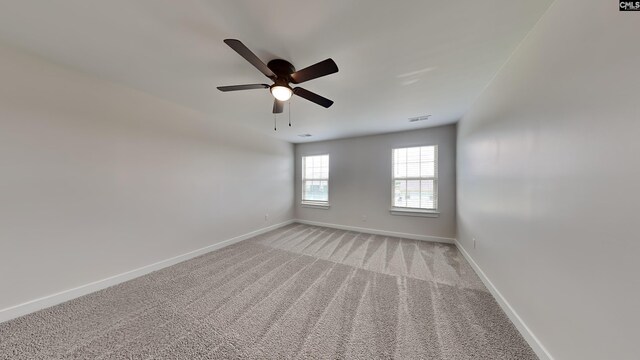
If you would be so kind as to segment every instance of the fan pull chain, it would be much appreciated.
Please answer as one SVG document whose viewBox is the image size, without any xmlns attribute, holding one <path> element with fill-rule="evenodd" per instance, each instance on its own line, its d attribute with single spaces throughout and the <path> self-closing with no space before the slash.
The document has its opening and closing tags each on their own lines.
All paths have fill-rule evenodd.
<svg viewBox="0 0 640 360">
<path fill-rule="evenodd" d="M 277 131 L 277 127 L 276 116 L 274 113 L 274 131 Z"/>
<path fill-rule="evenodd" d="M 291 127 L 291 100 L 289 100 L 289 127 Z"/>
</svg>

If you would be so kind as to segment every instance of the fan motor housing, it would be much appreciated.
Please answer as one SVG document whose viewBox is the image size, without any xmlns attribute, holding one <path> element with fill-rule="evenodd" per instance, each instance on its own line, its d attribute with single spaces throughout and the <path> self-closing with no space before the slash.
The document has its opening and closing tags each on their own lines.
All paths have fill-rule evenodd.
<svg viewBox="0 0 640 360">
<path fill-rule="evenodd" d="M 267 65 L 268 68 L 275 73 L 278 78 L 284 78 L 288 79 L 290 74 L 294 73 L 296 71 L 294 66 L 289 62 L 285 60 L 279 59 L 275 59 L 268 62 Z"/>
</svg>

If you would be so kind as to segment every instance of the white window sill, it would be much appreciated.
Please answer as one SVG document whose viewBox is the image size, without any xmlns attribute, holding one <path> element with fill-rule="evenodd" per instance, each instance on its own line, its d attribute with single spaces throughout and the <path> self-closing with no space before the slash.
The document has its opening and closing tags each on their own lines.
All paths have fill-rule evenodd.
<svg viewBox="0 0 640 360">
<path fill-rule="evenodd" d="M 436 210 L 427 210 L 407 208 L 391 208 L 390 211 L 391 215 L 409 216 L 424 217 L 428 217 L 435 218 L 439 217 L 440 212 Z"/>
<path fill-rule="evenodd" d="M 330 207 L 329 203 L 321 202 L 301 202 L 301 207 L 310 208 L 323 209 L 328 210 Z"/>
</svg>

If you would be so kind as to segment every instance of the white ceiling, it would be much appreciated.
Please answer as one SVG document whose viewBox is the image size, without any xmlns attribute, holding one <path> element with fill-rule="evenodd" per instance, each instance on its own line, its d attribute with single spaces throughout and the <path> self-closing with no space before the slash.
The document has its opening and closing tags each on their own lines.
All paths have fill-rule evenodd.
<svg viewBox="0 0 640 360">
<path fill-rule="evenodd" d="M 0 38 L 51 60 L 201 111 L 212 117 L 250 126 L 272 136 L 292 142 L 303 142 L 412 129 L 457 122 L 553 0 L 441 0 L 363 1 L 331 0 L 313 1 L 273 0 L 269 1 L 247 0 L 110 0 L 106 1 L 80 0 L 1 0 L 0 5 Z M 339 72 L 301 85 L 336 102 L 327 110 L 296 96 L 291 106 L 292 128 L 286 127 L 288 111 L 279 116 L 279 131 L 273 131 L 272 98 L 267 89 L 228 93 L 219 92 L 215 86 L 269 82 L 261 73 L 223 43 L 224 38 L 239 38 L 264 61 L 276 58 L 288 59 L 299 69 L 329 57 L 338 63 Z M 432 114 L 428 121 L 409 123 L 408 117 Z M 296 135 L 309 132 L 313 137 L 303 139 Z"/>
</svg>

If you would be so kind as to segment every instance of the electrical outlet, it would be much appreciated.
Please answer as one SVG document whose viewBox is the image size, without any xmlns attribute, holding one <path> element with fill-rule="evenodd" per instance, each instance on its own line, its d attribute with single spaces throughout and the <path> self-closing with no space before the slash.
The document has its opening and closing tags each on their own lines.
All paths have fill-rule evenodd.
<svg viewBox="0 0 640 360">
<path fill-rule="evenodd" d="M 473 238 L 473 247 L 475 250 L 476 246 L 476 238 Z"/>
<path fill-rule="evenodd" d="M 264 219 L 266 222 L 268 220 L 269 214 L 267 214 L 269 213 L 265 214 Z"/>
<path fill-rule="evenodd" d="M 362 221 L 365 222 L 367 221 L 367 216 L 366 215 L 362 215 Z"/>
</svg>

